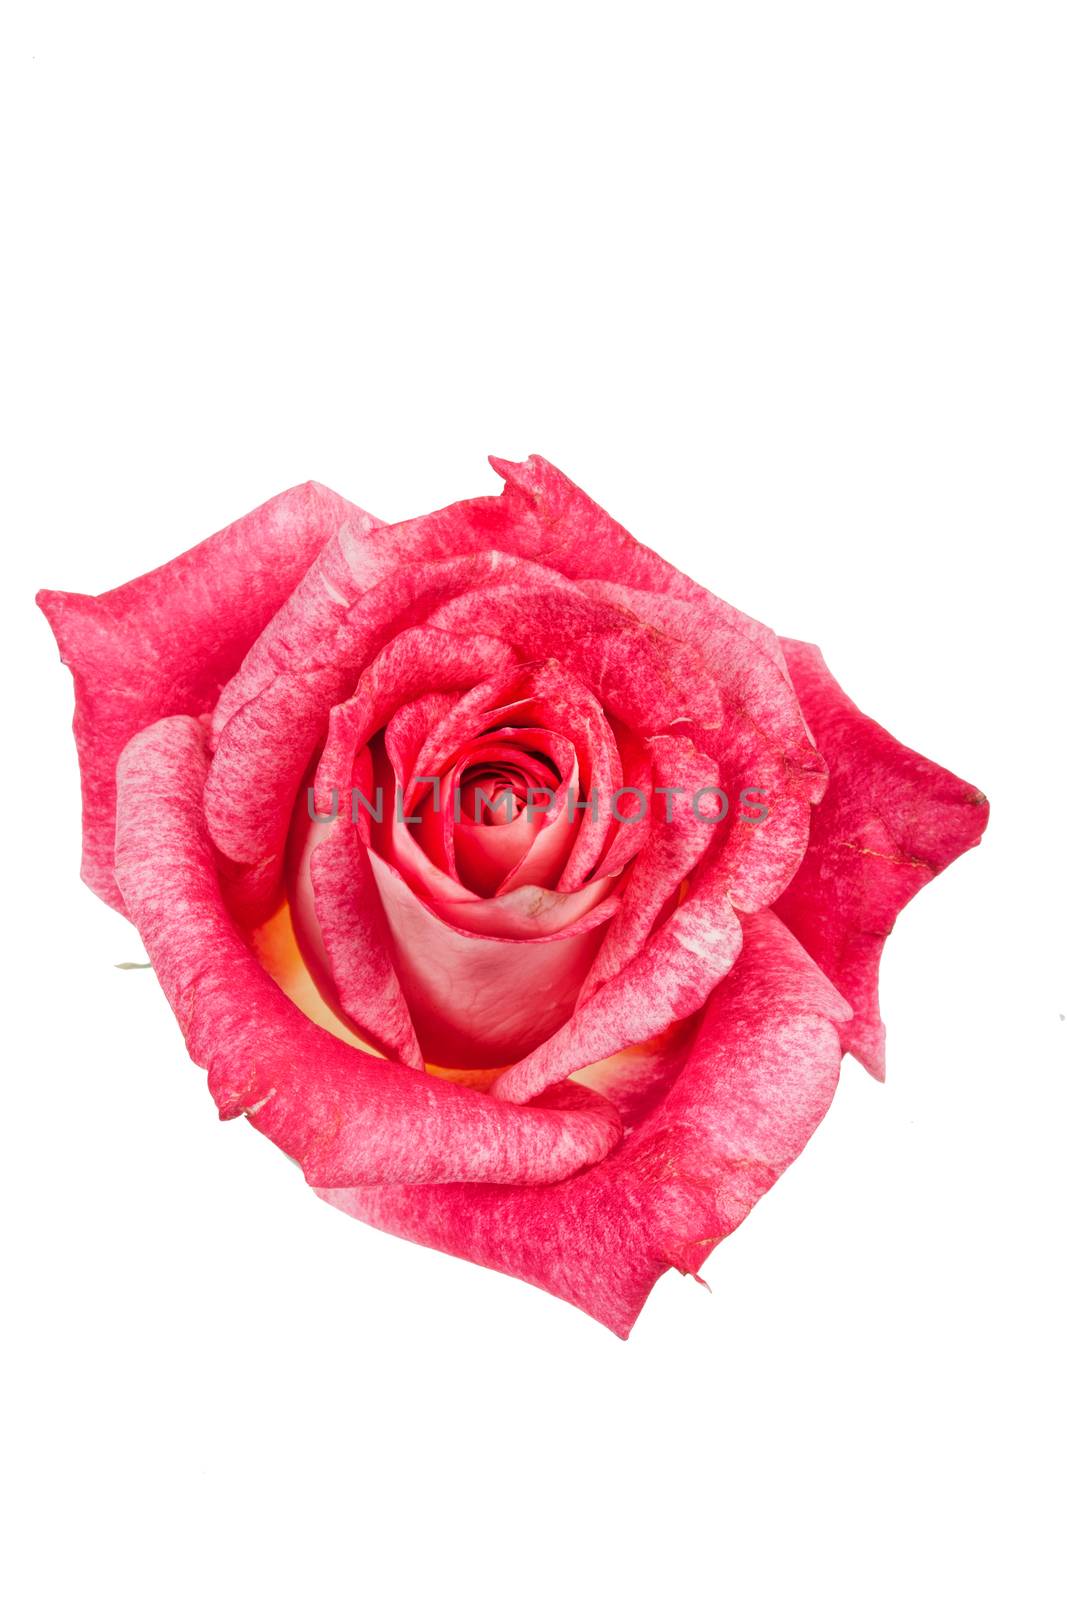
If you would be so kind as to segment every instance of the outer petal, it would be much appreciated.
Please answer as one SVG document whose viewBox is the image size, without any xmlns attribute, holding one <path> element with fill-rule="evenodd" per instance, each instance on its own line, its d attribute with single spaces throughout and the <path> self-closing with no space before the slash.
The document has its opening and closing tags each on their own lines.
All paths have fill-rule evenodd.
<svg viewBox="0 0 1067 1600">
<path fill-rule="evenodd" d="M 777 677 L 784 678 L 784 663 L 773 631 L 710 593 L 630 534 L 560 470 L 536 454 L 518 464 L 491 457 L 489 462 L 505 481 L 502 504 L 512 507 L 512 525 L 522 529 L 527 553 L 579 581 L 599 580 L 661 597 L 690 602 L 700 610 L 702 646 L 712 657 L 733 662 L 732 670 L 747 673 L 757 655 L 775 666 Z M 538 531 L 531 544 L 528 523 Z"/>
<path fill-rule="evenodd" d="M 374 1182 L 554 1182 L 603 1157 L 618 1139 L 618 1116 L 603 1098 L 574 1086 L 537 1108 L 505 1107 L 484 1095 L 367 1055 L 323 1030 L 298 1011 L 251 955 L 225 911 L 203 818 L 204 732 L 198 721 L 177 717 L 158 722 L 131 741 L 119 764 L 116 870 L 121 889 L 194 1059 L 207 1068 L 209 1085 L 224 1118 L 243 1114 L 301 1165 L 310 1183 L 334 1185 Z"/>
<path fill-rule="evenodd" d="M 537 574 L 550 570 L 502 556 L 488 606 L 479 594 L 466 592 L 443 604 L 428 618 L 437 626 L 453 632 L 492 631 L 506 639 L 527 662 L 541 656 L 553 657 L 590 688 L 602 708 L 637 733 L 661 732 L 684 715 L 706 729 L 718 728 L 723 718 L 722 699 L 704 656 L 687 641 L 670 636 L 633 614 L 586 592 L 581 586 L 559 578 L 553 586 L 537 581 Z"/>
<path fill-rule="evenodd" d="M 775 909 L 854 1008 L 855 1016 L 845 1035 L 845 1046 L 878 1078 L 884 1077 L 884 1029 L 878 1009 L 877 981 L 881 950 L 899 911 L 918 890 L 963 852 L 977 844 L 988 821 L 988 802 L 977 789 L 897 742 L 886 730 L 860 712 L 833 679 L 815 645 L 782 640 L 792 678 L 818 747 L 830 765 L 830 781 L 825 798 L 812 814 L 809 852 Z"/>
<path fill-rule="evenodd" d="M 535 1189 L 499 1186 L 320 1188 L 321 1196 L 350 1214 L 393 1233 L 520 1277 L 574 1303 L 625 1338 L 657 1278 L 670 1266 L 694 1274 L 716 1243 L 731 1232 L 801 1150 L 825 1113 L 836 1085 L 841 1053 L 838 1027 L 850 1014 L 843 1001 L 772 912 L 746 919 L 744 955 L 708 1005 L 684 1068 L 658 1108 L 597 1168 L 561 1183 Z"/>
<path fill-rule="evenodd" d="M 111 906 L 124 909 L 114 878 L 115 770 L 119 754 L 133 734 L 165 715 L 209 713 L 223 685 L 324 545 L 347 522 L 359 530 L 376 520 L 321 485 L 308 483 L 281 494 L 161 568 L 98 597 L 42 590 L 37 599 L 56 635 L 63 661 L 72 669 L 76 694 L 74 725 L 82 777 L 83 811 L 83 880 Z"/>
<path fill-rule="evenodd" d="M 263 633 L 237 675 L 221 694 L 212 724 L 216 743 L 229 719 L 267 688 L 278 674 L 309 670 L 346 652 L 352 610 L 369 593 L 398 578 L 398 569 L 409 565 L 415 568 L 494 550 L 532 555 L 537 538 L 522 536 L 521 523 L 533 520 L 499 496 L 457 503 L 443 510 L 389 527 L 377 522 L 352 536 L 342 535 L 324 554 Z"/>
</svg>

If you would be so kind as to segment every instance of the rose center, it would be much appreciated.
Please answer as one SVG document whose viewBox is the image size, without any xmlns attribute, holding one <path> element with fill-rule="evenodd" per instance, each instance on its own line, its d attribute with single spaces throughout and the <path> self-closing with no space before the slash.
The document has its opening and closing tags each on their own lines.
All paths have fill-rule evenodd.
<svg viewBox="0 0 1067 1600">
<path fill-rule="evenodd" d="M 460 810 L 463 818 L 496 826 L 516 820 L 522 815 L 527 804 L 529 783 L 526 777 L 516 769 L 495 765 L 490 767 L 471 768 L 464 777 L 460 789 Z"/>
</svg>

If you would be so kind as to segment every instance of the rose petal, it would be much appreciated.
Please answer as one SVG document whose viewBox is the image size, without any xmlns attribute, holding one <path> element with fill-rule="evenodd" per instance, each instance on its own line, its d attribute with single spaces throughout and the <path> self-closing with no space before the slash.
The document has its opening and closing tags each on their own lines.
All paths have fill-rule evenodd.
<svg viewBox="0 0 1067 1600">
<path fill-rule="evenodd" d="M 524 552 L 573 578 L 583 591 L 694 649 L 731 705 L 768 732 L 802 764 L 812 754 L 791 686 L 781 647 L 773 631 L 711 593 L 633 537 L 563 473 L 542 457 L 533 456 L 518 464 L 490 457 L 490 463 L 506 482 L 502 499 L 512 508 L 511 528 L 522 530 Z M 525 517 L 533 518 L 540 535 L 532 545 Z"/>
<path fill-rule="evenodd" d="M 725 710 L 722 728 L 710 730 L 682 716 L 674 725 L 716 760 L 731 809 L 715 836 L 719 875 L 737 909 L 752 913 L 771 904 L 782 893 L 799 864 L 807 844 L 810 806 L 826 791 L 826 764 L 813 744 L 777 640 L 769 632 L 702 590 L 693 600 L 633 590 L 614 583 L 583 584 L 590 593 L 628 609 L 653 626 L 691 642 L 719 684 Z M 747 791 L 757 791 L 752 803 L 766 807 L 767 817 L 754 827 L 742 809 Z"/>
<path fill-rule="evenodd" d="M 436 1064 L 461 1067 L 495 1067 L 521 1056 L 568 1018 L 616 902 L 602 897 L 601 885 L 589 885 L 592 905 L 576 922 L 572 918 L 578 895 L 559 896 L 532 887 L 519 889 L 502 898 L 447 907 L 449 921 L 416 896 L 400 873 L 371 852 L 370 860 L 393 938 L 395 965 L 425 1057 Z M 480 907 L 487 926 L 476 933 L 455 924 L 459 914 L 470 918 Z M 523 922 L 519 937 L 505 937 L 491 930 Z"/>
<path fill-rule="evenodd" d="M 442 603 L 427 620 L 451 632 L 495 631 L 508 640 L 524 660 L 552 656 L 589 687 L 598 705 L 638 733 L 662 732 L 677 716 L 688 715 L 708 730 L 721 725 L 723 713 L 719 691 L 705 659 L 687 642 L 646 624 L 636 615 L 589 595 L 581 586 L 561 580 L 551 585 L 531 579 L 547 569 L 512 558 L 502 558 L 489 605 L 476 593 L 464 593 Z"/>
<path fill-rule="evenodd" d="M 498 496 L 460 502 L 445 509 L 398 524 L 384 525 L 372 519 L 351 537 L 339 537 L 265 630 L 239 672 L 223 691 L 212 723 L 215 744 L 230 718 L 256 698 L 279 672 L 307 670 L 343 653 L 352 611 L 363 597 L 396 576 L 403 566 L 439 563 L 496 550 L 529 556 L 539 542 L 536 525 L 525 510 Z"/>
<path fill-rule="evenodd" d="M 711 846 L 717 824 L 707 820 L 719 803 L 715 794 L 696 799 L 704 788 L 716 789 L 719 775 L 714 763 L 699 753 L 688 739 L 661 736 L 649 741 L 653 752 L 652 795 L 655 824 L 651 838 L 637 858 L 622 893 L 619 912 L 612 921 L 582 991 L 583 1004 L 605 982 L 618 974 L 641 950 L 658 919 L 689 874 Z M 667 788 L 683 791 L 672 795 L 658 794 L 654 791 Z"/>
<path fill-rule="evenodd" d="M 716 984 L 731 970 L 742 945 L 739 919 L 710 872 L 694 880 L 694 891 L 622 970 L 613 976 L 577 1008 L 557 1032 L 498 1078 L 491 1089 L 495 1096 L 519 1102 L 527 1101 L 577 1070 L 651 1038 L 699 1010 Z"/>
<path fill-rule="evenodd" d="M 320 552 L 249 650 L 237 673 L 223 686 L 212 716 L 212 747 L 231 716 L 270 685 L 275 677 L 314 659 L 316 649 L 337 630 L 360 595 L 393 568 L 391 562 L 381 570 L 360 562 L 365 552 L 375 548 L 374 533 L 387 527 L 380 520 L 354 508 L 352 513 Z"/>
<path fill-rule="evenodd" d="M 688 1059 L 702 1020 L 703 1011 L 684 1019 L 653 1039 L 627 1048 L 604 1060 L 579 1070 L 569 1081 L 591 1088 L 612 1102 L 619 1112 L 624 1128 L 628 1132 L 638 1125 L 662 1100 Z"/>
<path fill-rule="evenodd" d="M 334 823 L 314 823 L 306 813 L 294 820 L 288 881 L 294 928 L 313 977 L 321 992 L 374 1048 L 414 1069 L 422 1069 L 423 1061 L 407 1005 L 392 962 L 389 935 L 364 842 L 344 811 Z"/>
<path fill-rule="evenodd" d="M 845 1035 L 845 1046 L 878 1078 L 885 1077 L 884 1030 L 878 1007 L 878 970 L 882 948 L 900 910 L 920 888 L 962 853 L 977 844 L 988 821 L 988 802 L 977 789 L 897 742 L 887 731 L 858 710 L 830 674 L 816 646 L 783 639 L 792 678 L 818 747 L 829 763 L 830 781 L 826 796 L 813 815 L 810 844 L 804 861 L 775 909 L 854 1008 L 855 1016 Z"/>
</svg>

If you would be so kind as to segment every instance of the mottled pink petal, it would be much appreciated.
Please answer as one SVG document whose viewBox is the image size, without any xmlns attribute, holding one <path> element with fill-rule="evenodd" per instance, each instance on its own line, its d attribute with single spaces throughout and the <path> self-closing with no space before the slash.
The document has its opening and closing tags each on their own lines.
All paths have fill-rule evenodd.
<svg viewBox="0 0 1067 1600">
<path fill-rule="evenodd" d="M 687 1061 L 703 1019 L 703 1010 L 669 1028 L 663 1033 L 638 1045 L 631 1046 L 574 1074 L 570 1081 L 591 1088 L 611 1101 L 619 1112 L 625 1131 L 630 1132 L 659 1104 Z"/>
<path fill-rule="evenodd" d="M 316 823 L 305 813 L 294 820 L 287 879 L 294 929 L 315 983 L 324 997 L 357 1032 L 383 1054 L 419 1070 L 424 1063 L 409 1013 L 393 964 L 388 930 L 364 843 L 346 808 L 333 823 Z"/>
<path fill-rule="evenodd" d="M 329 658 L 325 644 L 342 625 L 359 596 L 393 569 L 393 563 L 366 561 L 367 554 L 378 547 L 372 536 L 387 525 L 356 507 L 319 554 L 254 643 L 233 678 L 223 686 L 212 716 L 212 745 L 234 713 L 268 687 L 274 676 Z"/>
<path fill-rule="evenodd" d="M 711 846 L 717 824 L 711 821 L 720 806 L 717 790 L 719 771 L 710 759 L 700 754 L 688 739 L 660 735 L 649 742 L 653 758 L 649 796 L 654 825 L 650 838 L 635 862 L 621 894 L 619 911 L 611 924 L 584 985 L 581 1000 L 583 1004 L 605 982 L 617 975 L 640 951 L 664 910 L 677 895 L 684 880 Z"/>
<path fill-rule="evenodd" d="M 799 865 L 807 844 L 810 808 L 826 790 L 826 764 L 811 739 L 778 642 L 771 633 L 702 590 L 692 599 L 633 590 L 614 582 L 584 583 L 585 590 L 630 611 L 655 627 L 691 643 L 718 684 L 726 712 L 721 728 L 709 729 L 681 715 L 672 730 L 686 734 L 719 765 L 721 785 L 729 798 L 730 812 L 715 836 L 719 879 L 737 909 L 752 913 L 771 904 L 782 892 Z M 751 793 L 768 810 L 765 820 L 753 828 L 742 802 Z"/>
<path fill-rule="evenodd" d="M 837 1080 L 841 1051 L 838 1029 L 849 1016 L 848 1007 L 773 913 L 746 919 L 744 953 L 703 1013 L 687 1062 L 664 1099 L 615 1152 L 591 1171 L 552 1186 L 319 1188 L 323 1198 L 352 1215 L 391 1232 L 520 1278 L 574 1303 L 625 1339 L 655 1282 L 670 1266 L 692 1274 L 800 1152 L 829 1106 Z"/>
<path fill-rule="evenodd" d="M 368 515 L 319 484 L 308 483 L 280 495 L 162 567 L 98 597 L 43 590 L 37 598 L 56 635 L 62 657 L 73 673 L 76 694 L 74 728 L 81 770 L 83 805 L 83 879 L 98 895 L 121 912 L 123 905 L 114 880 L 115 768 L 121 750 L 133 734 L 165 715 L 210 713 L 220 690 L 326 542 L 348 521 L 362 526 Z"/>
<path fill-rule="evenodd" d="M 260 694 L 279 672 L 308 670 L 346 653 L 353 611 L 363 597 L 392 579 L 405 582 L 399 571 L 474 555 L 484 560 L 488 551 L 531 557 L 540 545 L 539 528 L 525 507 L 508 502 L 503 495 L 464 501 L 400 524 L 386 525 L 369 518 L 340 536 L 296 589 L 289 602 L 265 630 L 237 676 L 225 687 L 212 725 L 215 741 L 232 716 Z"/>
<path fill-rule="evenodd" d="M 594 878 L 619 876 L 644 848 L 651 834 L 655 804 L 653 766 L 650 752 L 653 740 L 633 735 L 622 725 L 615 723 L 613 729 L 622 767 L 621 782 L 614 792 L 600 798 L 613 820 L 605 850 L 594 869 Z"/>
<path fill-rule="evenodd" d="M 140 733 L 125 750 L 119 767 L 116 866 L 120 888 L 195 1061 L 207 1069 L 209 1085 L 224 1118 L 242 1114 L 300 1164 L 309 1183 L 332 1186 L 381 1182 L 554 1183 L 606 1155 L 618 1138 L 618 1116 L 604 1099 L 575 1085 L 537 1107 L 508 1107 L 490 1097 L 368 1055 L 320 1028 L 297 1010 L 250 953 L 223 905 L 202 812 L 202 788 L 207 767 L 204 730 L 198 721 L 173 717 Z"/>
<path fill-rule="evenodd" d="M 517 1102 L 527 1101 L 577 1070 L 651 1038 L 700 1009 L 717 983 L 730 971 L 742 946 L 740 921 L 708 871 L 694 881 L 693 892 L 622 970 L 614 975 L 577 1008 L 557 1032 L 495 1080 L 493 1094 Z"/>
<path fill-rule="evenodd" d="M 718 687 L 725 713 L 725 731 L 732 735 L 748 730 L 777 751 L 784 760 L 811 774 L 810 795 L 815 799 L 825 786 L 825 772 L 812 746 L 779 642 L 773 633 L 686 578 L 681 581 L 689 590 L 688 596 L 637 589 L 623 584 L 616 576 L 609 580 L 586 580 L 577 585 L 586 595 L 684 643 L 695 652 Z M 685 717 L 685 708 L 679 708 L 678 719 Z"/>
<path fill-rule="evenodd" d="M 542 457 L 533 456 L 518 464 L 490 457 L 491 464 L 506 482 L 502 499 L 512 512 L 508 528 L 521 531 L 524 553 L 568 575 L 587 593 L 636 617 L 696 650 L 734 710 L 757 716 L 765 731 L 786 748 L 796 749 L 803 765 L 806 740 L 780 646 L 773 631 L 711 593 L 632 536 L 568 477 Z M 531 542 L 527 518 L 533 518 L 539 536 Z"/>
<path fill-rule="evenodd" d="M 503 557 L 489 604 L 477 593 L 465 593 L 443 603 L 427 619 L 450 632 L 495 631 L 508 640 L 523 659 L 554 658 L 589 687 L 600 707 L 638 733 L 661 732 L 684 714 L 706 729 L 722 723 L 722 703 L 715 679 L 697 648 L 642 621 L 638 616 L 588 595 L 581 586 L 561 580 L 553 585 L 531 581 L 546 568 Z"/>
<path fill-rule="evenodd" d="M 977 789 L 897 742 L 886 730 L 860 712 L 834 680 L 816 646 L 783 639 L 792 679 L 819 749 L 829 763 L 830 781 L 825 798 L 813 813 L 810 846 L 800 868 L 775 909 L 854 1008 L 855 1016 L 845 1034 L 845 1046 L 878 1078 L 884 1077 L 884 1029 L 878 1008 L 878 971 L 882 947 L 900 910 L 922 886 L 980 839 L 988 819 L 988 802 Z"/>
</svg>

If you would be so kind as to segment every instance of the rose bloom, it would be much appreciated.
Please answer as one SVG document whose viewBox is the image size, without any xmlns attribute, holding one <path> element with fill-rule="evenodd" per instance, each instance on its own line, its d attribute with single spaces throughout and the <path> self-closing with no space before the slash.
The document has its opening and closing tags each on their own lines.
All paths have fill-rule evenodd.
<svg viewBox="0 0 1067 1600">
<path fill-rule="evenodd" d="M 786 640 L 722 602 L 632 537 L 546 460 L 493 461 L 503 492 L 390 526 L 314 482 L 286 492 L 160 569 L 96 598 L 47 590 L 38 596 L 76 683 L 75 731 L 82 773 L 85 882 L 134 923 L 223 1119 L 242 1115 L 297 1162 L 323 1199 L 374 1226 L 520 1277 L 574 1303 L 625 1338 L 657 1278 L 669 1267 L 692 1274 L 801 1150 L 831 1103 L 844 1050 L 883 1076 L 877 977 L 881 947 L 905 901 L 983 833 L 988 807 L 980 792 L 900 744 L 845 697 L 814 646 Z"/>
</svg>

